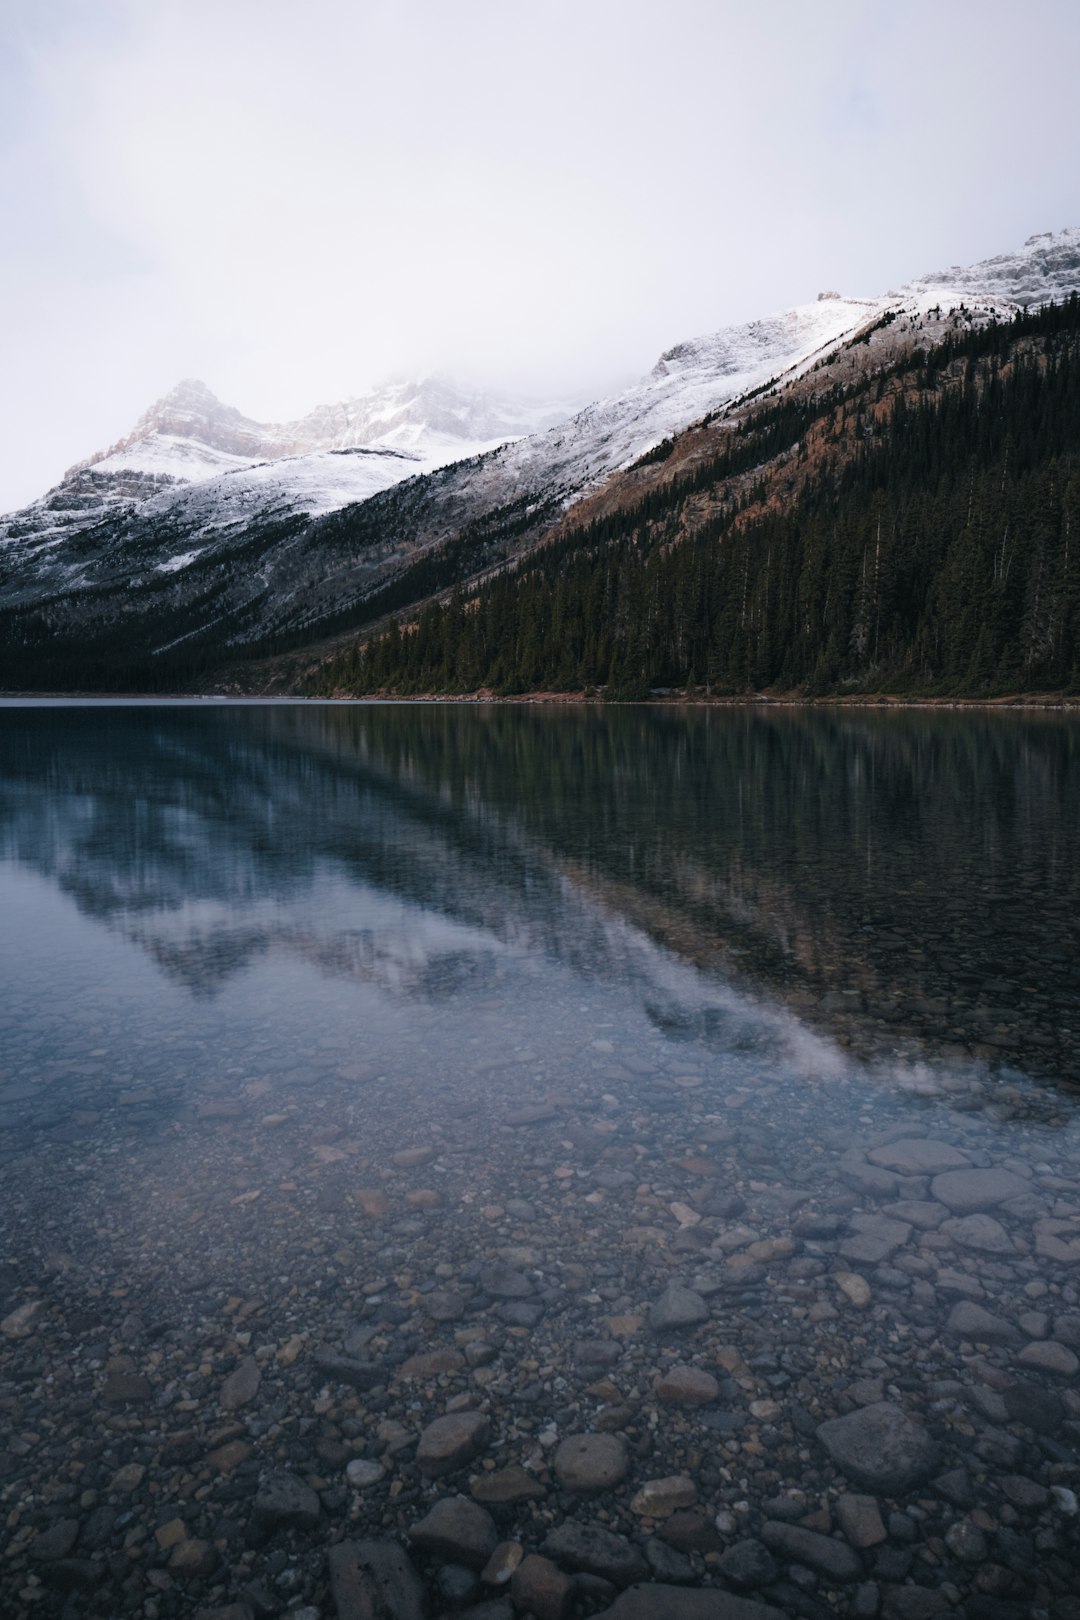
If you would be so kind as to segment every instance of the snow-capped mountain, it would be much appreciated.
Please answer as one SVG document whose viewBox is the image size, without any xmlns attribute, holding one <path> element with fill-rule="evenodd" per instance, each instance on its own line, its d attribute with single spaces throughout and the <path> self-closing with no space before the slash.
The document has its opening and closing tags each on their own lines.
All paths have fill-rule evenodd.
<svg viewBox="0 0 1080 1620">
<path fill-rule="evenodd" d="M 334 450 L 369 448 L 404 452 L 429 467 L 483 452 L 508 439 L 539 431 L 557 422 L 566 411 L 558 406 L 529 404 L 499 399 L 486 393 L 468 393 L 436 373 L 417 380 L 399 380 L 340 403 L 320 406 L 301 419 L 278 424 L 257 423 L 219 400 L 204 383 L 188 378 L 147 410 L 129 435 L 70 469 L 66 480 L 91 467 L 101 472 L 134 472 L 191 481 L 255 463 Z"/>
<path fill-rule="evenodd" d="M 827 363 L 859 368 L 884 363 L 901 347 L 935 342 L 942 320 L 982 321 L 1066 295 L 1080 286 L 1080 228 L 1032 237 L 1022 249 L 972 266 L 928 274 L 878 298 L 849 298 L 830 292 L 794 309 L 678 344 L 665 352 L 638 385 L 549 426 L 553 412 L 466 394 L 439 377 L 398 384 L 284 424 L 260 425 L 221 403 L 200 383 L 184 383 L 156 404 L 124 440 L 71 471 L 54 492 L 0 523 L 0 645 L 83 644 L 87 614 L 111 636 L 122 619 L 140 656 L 154 656 L 185 643 L 243 650 L 360 623 L 378 608 L 408 606 L 448 572 L 409 575 L 422 557 L 457 547 L 450 576 L 464 579 L 511 560 L 541 537 L 569 507 L 666 438 Z"/>
</svg>

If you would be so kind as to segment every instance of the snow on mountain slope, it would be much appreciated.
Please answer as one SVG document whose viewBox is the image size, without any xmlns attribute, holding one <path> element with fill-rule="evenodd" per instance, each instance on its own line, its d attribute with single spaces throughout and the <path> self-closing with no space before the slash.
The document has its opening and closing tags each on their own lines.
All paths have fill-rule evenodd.
<svg viewBox="0 0 1080 1620">
<path fill-rule="evenodd" d="M 675 345 L 636 386 L 548 427 L 544 410 L 466 394 L 438 376 L 396 384 L 283 425 L 257 424 L 219 401 L 202 384 L 183 383 L 150 410 L 126 439 L 72 472 L 40 502 L 0 522 L 0 609 L 42 610 L 42 633 L 80 645 L 89 628 L 123 622 L 148 652 L 211 633 L 238 648 L 267 636 L 316 634 L 392 582 L 403 582 L 426 550 L 465 536 L 469 571 L 500 566 L 537 540 L 565 510 L 665 438 L 825 362 L 860 368 L 887 363 L 906 345 L 935 342 L 953 310 L 965 305 L 961 323 L 990 319 L 1080 288 L 1080 229 L 1031 238 L 1021 251 L 965 268 L 929 274 L 879 298 L 863 299 L 823 293 L 817 301 Z"/>
<path fill-rule="evenodd" d="M 221 402 L 203 382 L 184 380 L 147 410 L 128 436 L 70 469 L 67 478 L 89 467 L 102 472 L 138 471 L 186 480 L 210 477 L 234 467 L 333 450 L 369 447 L 409 451 L 431 466 L 473 455 L 507 439 L 542 430 L 567 412 L 553 405 L 525 405 L 496 398 L 486 393 L 468 393 L 435 373 L 417 380 L 399 380 L 339 404 L 320 406 L 301 419 L 280 424 L 260 424 Z"/>
</svg>

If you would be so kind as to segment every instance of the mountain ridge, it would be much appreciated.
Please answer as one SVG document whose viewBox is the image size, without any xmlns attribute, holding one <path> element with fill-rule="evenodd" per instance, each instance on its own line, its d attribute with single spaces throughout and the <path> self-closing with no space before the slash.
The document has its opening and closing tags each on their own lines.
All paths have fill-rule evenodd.
<svg viewBox="0 0 1080 1620">
<path fill-rule="evenodd" d="M 39 684 L 46 667 L 98 669 L 100 680 L 124 663 L 152 684 L 178 679 L 172 651 L 182 645 L 204 671 L 353 630 L 417 602 L 450 572 L 463 582 L 516 563 L 576 509 L 604 502 L 606 489 L 695 423 L 736 423 L 754 402 L 798 387 L 821 372 L 854 379 L 933 346 L 946 332 L 977 329 L 1080 284 L 1080 228 L 1032 237 L 1023 249 L 957 272 L 937 272 L 874 300 L 823 296 L 814 302 L 672 346 L 635 387 L 585 407 L 565 422 L 471 455 L 460 437 L 453 460 L 424 461 L 417 452 L 406 386 L 363 419 L 363 431 L 382 438 L 365 446 L 333 444 L 334 436 L 359 432 L 359 409 L 344 426 L 334 412 L 306 429 L 331 447 L 237 465 L 181 483 L 138 457 L 163 426 L 187 427 L 213 416 L 211 437 L 251 449 L 250 432 L 264 430 L 189 380 L 143 415 L 143 436 L 126 453 L 138 464 L 109 468 L 107 455 L 76 470 L 72 481 L 0 524 L 0 647 L 9 683 Z M 273 424 L 271 448 L 297 450 Z M 449 424 L 461 427 L 460 403 L 449 397 Z M 173 436 L 173 449 L 202 442 Z"/>
</svg>

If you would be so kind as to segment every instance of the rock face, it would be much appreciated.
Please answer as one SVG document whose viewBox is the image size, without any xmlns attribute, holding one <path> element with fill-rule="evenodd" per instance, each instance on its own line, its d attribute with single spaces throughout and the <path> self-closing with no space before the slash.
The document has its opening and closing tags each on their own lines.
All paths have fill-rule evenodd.
<svg viewBox="0 0 1080 1620">
<path fill-rule="evenodd" d="M 585 1494 L 609 1489 L 620 1483 L 628 1471 L 629 1461 L 624 1442 L 616 1436 L 607 1434 L 583 1434 L 566 1438 L 557 1448 L 554 1458 L 554 1469 L 561 1485 L 569 1491 Z"/>
<path fill-rule="evenodd" d="M 451 1414 L 435 1420 L 421 1434 L 417 1450 L 417 1460 L 421 1473 L 428 1479 L 440 1478 L 469 1462 L 483 1449 L 490 1431 L 489 1419 L 482 1413 L 469 1411 Z"/>
<path fill-rule="evenodd" d="M 833 1461 L 849 1478 L 871 1490 L 890 1494 L 903 1492 L 929 1475 L 935 1467 L 936 1449 L 926 1430 L 911 1420 L 900 1407 L 882 1400 L 819 1426 L 816 1434 Z"/>
</svg>

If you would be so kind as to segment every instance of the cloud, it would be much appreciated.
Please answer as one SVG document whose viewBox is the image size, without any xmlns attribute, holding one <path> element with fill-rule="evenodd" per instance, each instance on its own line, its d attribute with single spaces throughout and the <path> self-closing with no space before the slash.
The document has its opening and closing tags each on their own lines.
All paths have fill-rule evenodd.
<svg viewBox="0 0 1080 1620">
<path fill-rule="evenodd" d="M 646 371 L 661 349 L 682 338 L 813 296 L 822 284 L 872 293 L 931 266 L 1005 250 L 1034 230 L 1072 223 L 1080 116 L 1071 83 L 1080 14 L 1072 4 L 1032 0 L 1020 32 L 1010 5 L 869 7 L 854 0 L 673 1 L 662 14 L 638 0 L 512 7 L 486 0 L 307 0 L 100 0 L 40 7 L 14 0 L 13 46 L 0 87 L 0 214 L 6 395 L 0 429 L 11 450 L 0 484 L 0 509 L 37 494 L 71 461 L 115 437 L 181 374 L 201 375 L 228 400 L 259 417 L 290 415 L 403 370 L 434 365 L 532 391 L 599 391 Z"/>
</svg>

